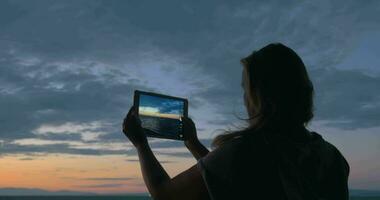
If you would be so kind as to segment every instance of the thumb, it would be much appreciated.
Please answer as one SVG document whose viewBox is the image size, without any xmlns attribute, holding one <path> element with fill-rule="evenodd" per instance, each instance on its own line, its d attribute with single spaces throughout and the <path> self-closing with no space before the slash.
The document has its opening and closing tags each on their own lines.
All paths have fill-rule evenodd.
<svg viewBox="0 0 380 200">
<path fill-rule="evenodd" d="M 194 124 L 193 120 L 191 118 L 187 117 L 183 117 L 184 120 L 183 121 L 187 124 L 191 125 Z"/>
</svg>

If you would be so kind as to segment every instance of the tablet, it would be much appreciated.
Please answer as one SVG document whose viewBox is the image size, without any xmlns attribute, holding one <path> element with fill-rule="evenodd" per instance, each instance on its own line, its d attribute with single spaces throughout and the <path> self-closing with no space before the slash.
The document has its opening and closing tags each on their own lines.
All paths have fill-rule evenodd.
<svg viewBox="0 0 380 200">
<path fill-rule="evenodd" d="M 167 139 L 184 140 L 183 127 L 181 117 L 187 117 L 188 111 L 188 103 L 187 99 L 176 97 L 160 94 L 155 93 L 136 90 L 134 94 L 134 106 L 137 108 L 142 127 L 145 133 L 148 137 L 165 138 Z"/>
</svg>

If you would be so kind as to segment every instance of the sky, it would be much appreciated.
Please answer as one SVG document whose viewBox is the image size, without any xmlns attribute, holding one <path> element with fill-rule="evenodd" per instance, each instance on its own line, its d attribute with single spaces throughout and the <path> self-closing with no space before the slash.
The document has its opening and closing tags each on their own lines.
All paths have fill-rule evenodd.
<svg viewBox="0 0 380 200">
<path fill-rule="evenodd" d="M 138 108 L 139 114 L 152 115 L 158 115 L 167 114 L 165 115 L 170 116 L 173 118 L 178 119 L 183 116 L 185 110 L 185 104 L 184 100 L 175 99 L 148 95 L 140 94 L 139 97 Z"/>
<path fill-rule="evenodd" d="M 351 167 L 349 183 L 350 188 L 380 190 L 380 76 L 380 14 L 380 1 L 374 0 L 360 1 L 351 0 L 321 1 L 240 0 L 234 1 L 173 1 L 70 0 L 62 1 L 40 0 L 0 0 L 0 188 L 38 188 L 48 190 L 68 190 L 104 193 L 124 193 L 147 192 L 142 180 L 135 149 L 121 132 L 121 122 L 132 104 L 135 89 L 189 98 L 189 116 L 193 118 L 202 142 L 209 147 L 211 139 L 226 130 L 242 126 L 239 117 L 245 117 L 242 90 L 240 86 L 242 67 L 238 61 L 252 52 L 272 42 L 280 42 L 294 49 L 304 61 L 315 87 L 315 116 L 308 128 L 319 133 L 338 148 L 347 159 Z M 197 163 L 181 142 L 158 139 L 149 139 L 153 150 L 165 168 L 172 177 Z"/>
</svg>

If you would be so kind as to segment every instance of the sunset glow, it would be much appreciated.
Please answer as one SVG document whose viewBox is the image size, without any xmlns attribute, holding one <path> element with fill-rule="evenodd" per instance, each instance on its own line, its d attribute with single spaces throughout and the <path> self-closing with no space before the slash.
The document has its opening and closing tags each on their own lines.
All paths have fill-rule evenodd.
<svg viewBox="0 0 380 200">
<path fill-rule="evenodd" d="M 5 156 L 0 159 L 0 188 L 7 188 L 11 187 L 18 188 L 42 188 L 53 191 L 64 190 L 103 193 L 142 193 L 146 192 L 146 188 L 142 180 L 139 163 L 135 161 L 136 158 L 128 160 L 128 156 L 78 156 L 59 154 L 57 155 L 35 155 L 31 157 L 30 155 L 21 155 Z M 173 176 L 190 167 L 193 163 L 183 159 L 179 159 L 175 162 L 165 162 L 164 159 L 169 159 L 161 156 L 159 159 L 164 161 L 163 165 L 167 170 Z"/>
</svg>

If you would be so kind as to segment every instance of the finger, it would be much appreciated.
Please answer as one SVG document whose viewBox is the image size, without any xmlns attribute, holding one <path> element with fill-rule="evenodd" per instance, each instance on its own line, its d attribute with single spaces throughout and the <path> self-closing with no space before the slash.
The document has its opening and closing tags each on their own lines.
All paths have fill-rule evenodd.
<svg viewBox="0 0 380 200">
<path fill-rule="evenodd" d="M 132 106 L 125 117 L 123 121 L 123 126 L 122 124 L 123 130 L 126 130 L 126 125 L 128 121 L 132 118 L 134 110 L 136 109 L 134 108 L 136 107 Z"/>
<path fill-rule="evenodd" d="M 130 116 L 126 116 L 123 121 L 123 127 L 127 127 L 125 126 L 127 125 L 129 120 L 130 120 Z"/>
<path fill-rule="evenodd" d="M 184 122 L 185 121 L 185 117 L 181 116 L 180 119 L 180 121 Z"/>
<path fill-rule="evenodd" d="M 122 128 L 123 126 L 123 131 L 125 129 L 126 131 L 126 124 L 127 126 L 129 119 L 130 121 L 130 117 L 128 116 L 126 116 L 123 121 Z"/>
<path fill-rule="evenodd" d="M 193 120 L 191 118 L 187 118 L 190 124 L 194 124 Z"/>
<path fill-rule="evenodd" d="M 188 117 L 184 117 L 184 124 L 185 122 L 188 126 L 189 125 L 193 126 L 194 124 L 193 120 L 192 119 Z"/>
<path fill-rule="evenodd" d="M 127 129 L 126 128 L 126 122 L 124 118 L 124 121 L 122 125 L 122 131 L 125 133 Z"/>
<path fill-rule="evenodd" d="M 132 106 L 129 111 L 127 115 L 124 120 L 124 124 L 125 123 L 130 120 L 135 120 L 135 118 L 138 118 L 137 112 L 135 107 L 133 106 Z"/>
<path fill-rule="evenodd" d="M 189 122 L 190 120 L 191 119 L 185 116 L 183 116 L 182 119 L 184 121 Z"/>
<path fill-rule="evenodd" d="M 126 116 L 126 118 L 127 118 L 132 115 L 135 110 L 135 106 L 131 106 L 131 107 Z"/>
<path fill-rule="evenodd" d="M 189 123 L 188 119 L 185 117 L 181 117 L 182 121 L 183 124 L 188 125 Z"/>
</svg>

